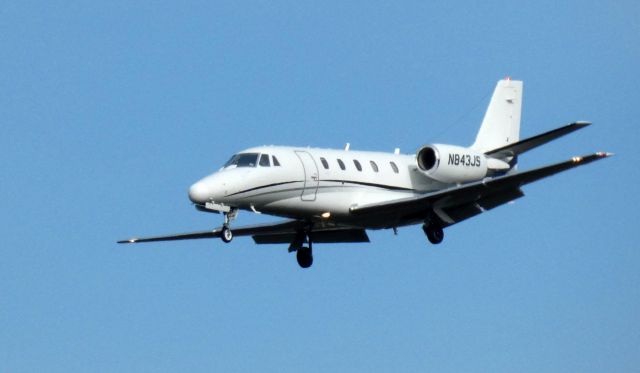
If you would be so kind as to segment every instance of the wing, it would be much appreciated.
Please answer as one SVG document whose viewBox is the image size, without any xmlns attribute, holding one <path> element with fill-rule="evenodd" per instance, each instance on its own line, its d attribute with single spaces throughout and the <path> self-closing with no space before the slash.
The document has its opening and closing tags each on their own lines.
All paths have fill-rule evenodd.
<svg viewBox="0 0 640 373">
<path fill-rule="evenodd" d="M 354 242 L 370 242 L 364 229 L 360 229 L 338 226 L 331 226 L 320 224 L 315 224 L 310 228 L 304 221 L 296 220 L 286 220 L 279 222 L 255 225 L 233 228 L 232 230 L 234 237 L 241 236 L 251 236 L 257 244 L 288 243 L 292 243 L 299 235 L 303 231 L 309 232 L 312 242 L 323 243 Z M 163 236 L 140 238 L 134 238 L 118 241 L 118 243 L 134 243 L 211 238 L 221 238 L 222 226 L 212 230 Z"/>
<path fill-rule="evenodd" d="M 423 221 L 428 218 L 434 213 L 439 217 L 444 227 L 451 225 L 490 209 L 511 201 L 524 195 L 520 189 L 522 186 L 563 171 L 579 166 L 610 156 L 610 153 L 597 153 L 581 157 L 575 157 L 567 161 L 527 171 L 497 177 L 450 188 L 420 196 L 360 206 L 351 208 L 351 213 L 355 216 L 361 216 L 365 219 L 386 221 L 389 227 Z"/>
</svg>

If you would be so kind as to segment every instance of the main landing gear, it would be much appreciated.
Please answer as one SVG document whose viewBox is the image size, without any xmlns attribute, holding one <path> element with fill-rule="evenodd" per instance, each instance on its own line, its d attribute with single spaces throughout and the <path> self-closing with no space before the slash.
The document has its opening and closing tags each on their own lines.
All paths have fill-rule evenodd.
<svg viewBox="0 0 640 373">
<path fill-rule="evenodd" d="M 422 228 L 428 239 L 432 244 L 438 244 L 442 242 L 444 238 L 444 232 L 442 228 L 439 224 L 431 223 L 425 223 Z"/>
<path fill-rule="evenodd" d="M 297 248 L 296 258 L 298 263 L 301 268 L 309 268 L 313 263 L 313 257 L 312 252 L 311 243 L 309 243 L 309 247 L 302 247 L 298 249 Z"/>
<path fill-rule="evenodd" d="M 293 241 L 289 247 L 289 252 L 296 251 L 296 258 L 298 263 L 301 268 L 309 268 L 313 263 L 312 245 L 312 241 L 305 231 L 299 231 L 296 235 Z M 305 242 L 308 243 L 308 246 L 304 246 Z"/>
<path fill-rule="evenodd" d="M 230 222 L 235 219 L 238 213 L 238 209 L 232 209 L 228 212 L 224 212 L 224 221 L 220 236 L 223 242 L 227 243 L 231 242 L 233 238 L 233 234 L 230 228 Z"/>
</svg>

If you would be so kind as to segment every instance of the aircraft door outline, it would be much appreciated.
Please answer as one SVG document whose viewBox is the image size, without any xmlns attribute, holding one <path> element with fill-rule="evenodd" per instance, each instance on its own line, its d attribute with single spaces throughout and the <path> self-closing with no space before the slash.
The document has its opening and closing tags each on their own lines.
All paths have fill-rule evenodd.
<svg viewBox="0 0 640 373">
<path fill-rule="evenodd" d="M 317 165 L 313 157 L 309 152 L 305 151 L 295 151 L 296 155 L 300 160 L 302 164 L 304 171 L 304 187 L 301 196 L 301 201 L 315 201 L 317 192 L 319 185 L 319 174 Z"/>
</svg>

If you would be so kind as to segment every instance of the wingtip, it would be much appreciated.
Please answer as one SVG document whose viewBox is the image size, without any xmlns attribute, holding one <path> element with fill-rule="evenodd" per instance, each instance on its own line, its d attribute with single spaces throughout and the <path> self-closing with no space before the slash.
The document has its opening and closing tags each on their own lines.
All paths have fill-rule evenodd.
<svg viewBox="0 0 640 373">
<path fill-rule="evenodd" d="M 574 124 L 577 126 L 581 127 L 585 127 L 590 125 L 593 123 L 589 121 L 576 121 Z"/>
<path fill-rule="evenodd" d="M 592 154 L 584 156 L 576 156 L 571 158 L 570 161 L 574 163 L 582 163 L 583 161 L 587 163 L 596 160 L 613 156 L 615 154 L 608 152 L 597 152 Z"/>
<path fill-rule="evenodd" d="M 116 242 L 120 244 L 136 243 L 138 239 L 134 238 L 126 240 L 122 240 Z"/>
</svg>

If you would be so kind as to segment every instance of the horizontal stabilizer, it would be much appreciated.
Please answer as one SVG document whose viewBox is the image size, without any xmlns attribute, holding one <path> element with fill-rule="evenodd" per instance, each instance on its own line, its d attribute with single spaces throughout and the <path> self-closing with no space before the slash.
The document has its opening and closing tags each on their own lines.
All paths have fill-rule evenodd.
<svg viewBox="0 0 640 373">
<path fill-rule="evenodd" d="M 591 124 L 590 122 L 575 122 L 570 124 L 547 132 L 539 135 L 535 136 L 484 153 L 487 155 L 496 158 L 504 158 L 516 156 L 534 148 L 540 146 L 558 138 L 585 127 Z"/>
</svg>

